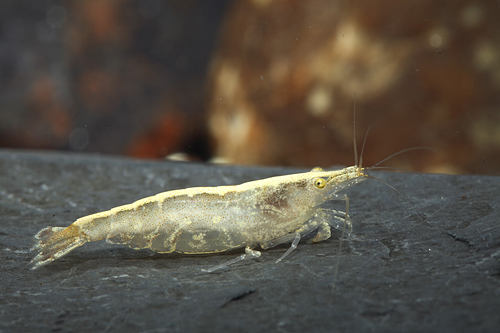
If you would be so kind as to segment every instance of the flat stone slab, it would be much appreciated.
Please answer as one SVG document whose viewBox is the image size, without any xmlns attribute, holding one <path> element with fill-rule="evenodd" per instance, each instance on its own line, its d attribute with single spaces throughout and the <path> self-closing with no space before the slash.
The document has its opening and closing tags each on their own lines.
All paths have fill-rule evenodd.
<svg viewBox="0 0 500 333">
<path fill-rule="evenodd" d="M 35 234 L 45 226 L 67 226 L 79 217 L 128 203 L 160 192 L 187 187 L 225 185 L 300 171 L 282 168 L 257 168 L 138 160 L 77 154 L 39 153 L 0 150 L 0 258 L 1 262 L 0 305 L 0 332 L 23 331 L 54 331 L 216 332 L 225 331 L 240 332 L 366 331 L 379 332 L 410 331 L 415 332 L 498 331 L 500 323 L 500 177 L 396 174 L 376 172 L 370 173 L 397 188 L 404 197 L 379 182 L 368 180 L 348 190 L 354 234 L 343 242 L 340 257 L 338 253 L 340 231 L 334 230 L 330 240 L 315 244 L 301 242 L 296 250 L 281 263 L 274 264 L 289 246 L 285 245 L 262 252 L 262 259 L 242 262 L 211 274 L 200 271 L 231 259 L 243 253 L 242 249 L 215 255 L 157 254 L 147 250 L 138 251 L 104 242 L 87 244 L 55 262 L 36 270 L 30 270 L 29 262 L 35 254 L 28 252 Z M 334 282 L 337 261 L 339 265 L 337 278 Z M 343 209 L 343 202 L 335 202 L 339 209 Z"/>
</svg>

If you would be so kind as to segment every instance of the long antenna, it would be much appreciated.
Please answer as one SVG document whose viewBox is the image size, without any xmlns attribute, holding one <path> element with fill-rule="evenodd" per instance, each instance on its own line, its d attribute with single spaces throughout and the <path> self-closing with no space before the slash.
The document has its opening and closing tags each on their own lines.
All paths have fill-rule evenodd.
<svg viewBox="0 0 500 333">
<path fill-rule="evenodd" d="M 345 195 L 346 204 L 346 208 L 345 219 L 342 230 L 339 243 L 337 256 L 337 260 L 335 265 L 334 274 L 332 287 L 334 292 L 335 290 L 338 274 L 340 258 L 345 231 L 347 221 L 349 220 L 350 222 L 350 218 L 348 214 L 349 208 L 349 199 L 347 195 Z"/>
<path fill-rule="evenodd" d="M 345 195 L 346 205 L 346 213 L 338 248 L 337 259 L 335 266 L 334 272 L 333 283 L 332 288 L 333 286 L 333 293 L 335 290 L 338 275 L 340 256 L 342 248 L 346 224 L 348 219 L 350 219 L 348 214 L 349 208 L 349 199 L 347 195 Z M 354 91 L 353 96 L 354 101 L 353 116 L 353 145 L 355 161 L 355 166 L 359 166 L 358 163 L 358 155 L 356 137 L 355 113 L 356 105 L 356 94 Z M 364 142 L 363 144 L 363 150 L 364 148 Z M 366 142 L 366 135 L 365 140 Z"/>
<path fill-rule="evenodd" d="M 360 158 L 359 163 L 360 163 L 359 167 L 362 167 L 363 161 L 363 157 L 365 146 L 367 139 L 368 133 L 370 129 L 370 126 L 369 126 L 365 134 L 365 136 L 363 142 Z"/>
<path fill-rule="evenodd" d="M 408 198 L 405 197 L 398 189 L 386 182 L 380 179 L 370 175 L 367 175 L 368 178 L 373 179 L 384 184 L 396 192 L 408 203 L 410 207 L 414 212 L 422 224 L 427 225 L 429 224 L 425 223 L 423 219 L 414 207 L 413 205 Z"/>
<path fill-rule="evenodd" d="M 356 128 L 355 121 L 356 99 L 356 94 L 354 91 L 353 95 L 354 101 L 353 120 L 353 142 L 354 152 L 355 162 L 355 166 L 358 166 L 358 156 L 356 138 Z"/>
<path fill-rule="evenodd" d="M 381 164 L 394 157 L 403 153 L 414 150 L 418 150 L 422 149 L 434 151 L 436 150 L 432 148 L 425 146 L 417 146 L 419 147 L 415 147 L 404 149 L 395 153 L 384 159 L 373 165 L 371 168 L 376 167 Z"/>
</svg>

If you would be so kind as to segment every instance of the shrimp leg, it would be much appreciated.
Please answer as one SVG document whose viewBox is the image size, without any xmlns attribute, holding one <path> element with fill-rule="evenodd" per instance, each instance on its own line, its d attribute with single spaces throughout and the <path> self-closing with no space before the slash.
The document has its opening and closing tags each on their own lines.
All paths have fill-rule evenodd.
<svg viewBox="0 0 500 333">
<path fill-rule="evenodd" d="M 286 257 L 294 250 L 296 249 L 299 242 L 301 238 L 301 235 L 298 231 L 296 234 L 295 232 L 295 237 L 289 249 L 277 260 L 276 259 L 276 263 L 278 263 L 284 259 Z"/>
<path fill-rule="evenodd" d="M 265 249 L 284 243 L 286 243 L 293 239 L 292 243 L 290 247 L 275 263 L 278 263 L 288 256 L 292 251 L 296 249 L 299 242 L 302 237 L 307 235 L 319 227 L 318 235 L 314 238 L 316 238 L 321 234 L 321 239 L 326 239 L 330 237 L 330 227 L 328 223 L 324 220 L 324 216 L 320 216 L 316 215 L 311 221 L 307 223 L 301 228 L 294 233 L 286 235 L 276 239 L 271 242 L 260 244 L 263 249 Z"/>
<path fill-rule="evenodd" d="M 308 242 L 319 242 L 330 238 L 331 234 L 332 218 L 339 220 L 344 224 L 348 224 L 349 232 L 352 231 L 352 225 L 351 220 L 348 214 L 349 202 L 348 196 L 346 194 L 344 198 L 346 202 L 346 213 L 331 209 L 321 209 L 315 216 L 311 222 L 305 225 L 295 233 L 294 239 L 290 247 L 276 262 L 277 264 L 290 254 L 297 246 L 301 238 L 301 235 L 306 235 L 311 232 L 316 228 L 319 228 L 317 235 Z M 292 239 L 291 234 L 273 241 L 274 245 L 286 242 Z M 337 224 L 335 227 L 340 228 Z M 268 242 L 266 245 L 270 247 Z M 342 237 L 343 235 L 344 230 L 343 228 Z M 342 217 L 338 215 L 344 215 Z M 262 244 L 260 245 L 264 248 Z"/>
<path fill-rule="evenodd" d="M 262 249 L 267 249 L 276 246 L 280 244 L 286 243 L 293 239 L 293 241 L 290 247 L 276 262 L 277 263 L 281 261 L 293 251 L 297 246 L 301 238 L 301 235 L 304 236 L 308 234 L 318 227 L 318 222 L 316 219 L 312 219 L 311 221 L 307 223 L 294 233 L 288 234 L 284 236 L 277 238 L 270 242 L 260 244 Z M 258 258 L 261 256 L 261 252 L 256 250 L 252 250 L 248 245 L 245 249 L 245 253 L 236 258 L 208 269 L 202 269 L 202 271 L 210 273 L 233 264 L 247 259 Z"/>
<path fill-rule="evenodd" d="M 346 200 L 346 210 L 345 212 L 333 209 L 325 208 L 321 208 L 316 214 L 316 216 L 320 216 L 332 227 L 338 230 L 343 230 L 345 225 L 347 228 L 347 233 L 350 234 L 352 233 L 352 224 L 351 219 L 349 215 L 349 199 L 347 195 L 343 195 L 345 196 L 339 200 Z M 330 238 L 326 237 L 328 238 L 323 238 L 319 240 L 314 240 L 311 242 L 316 242 Z"/>
<path fill-rule="evenodd" d="M 234 263 L 248 259 L 254 258 L 258 258 L 261 256 L 261 252 L 256 250 L 251 249 L 248 245 L 245 249 L 245 254 L 243 254 L 236 258 L 208 269 L 200 269 L 204 272 L 206 272 L 210 273 L 230 265 L 234 264 Z"/>
<path fill-rule="evenodd" d="M 288 256 L 292 251 L 296 249 L 301 237 L 308 234 L 318 228 L 318 232 L 314 238 L 308 242 L 319 242 L 327 239 L 331 237 L 331 228 L 327 218 L 327 214 L 323 214 L 317 219 L 313 219 L 313 222 L 307 224 L 296 232 L 293 239 L 292 243 L 290 247 L 275 263 L 278 263 Z M 278 240 L 276 240 L 272 243 L 277 243 L 278 241 L 282 241 L 282 243 L 289 241 L 294 234 L 290 234 L 283 237 Z M 286 237 L 288 239 L 285 241 Z"/>
</svg>

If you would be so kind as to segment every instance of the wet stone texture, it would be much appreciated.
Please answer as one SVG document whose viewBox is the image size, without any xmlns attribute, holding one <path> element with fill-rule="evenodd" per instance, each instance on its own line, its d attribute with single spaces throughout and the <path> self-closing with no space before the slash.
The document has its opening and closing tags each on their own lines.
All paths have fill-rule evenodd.
<svg viewBox="0 0 500 333">
<path fill-rule="evenodd" d="M 284 168 L 250 168 L 166 162 L 154 162 L 86 155 L 23 152 L 4 150 L 0 152 L 0 332 L 41 330 L 55 332 L 90 331 L 183 332 L 192 331 L 301 332 L 311 329 L 318 331 L 431 331 L 452 332 L 461 331 L 492 332 L 500 327 L 500 245 L 499 178 L 480 176 L 419 175 L 372 173 L 377 177 L 397 187 L 413 206 L 383 184 L 369 180 L 347 191 L 355 234 L 343 244 L 340 260 L 337 254 L 340 232 L 335 230 L 331 239 L 317 244 L 300 243 L 298 249 L 280 264 L 273 263 L 288 247 L 282 246 L 264 251 L 261 260 L 243 262 L 211 275 L 199 271 L 236 257 L 242 250 L 216 255 L 159 255 L 146 250 L 139 251 L 105 243 L 87 244 L 59 260 L 37 270 L 30 270 L 28 264 L 34 254 L 28 252 L 34 233 L 46 226 L 66 226 L 79 217 L 124 204 L 164 191 L 192 186 L 210 186 L 231 184 L 298 171 Z M 338 277 L 334 287 L 335 266 L 339 259 Z"/>
</svg>

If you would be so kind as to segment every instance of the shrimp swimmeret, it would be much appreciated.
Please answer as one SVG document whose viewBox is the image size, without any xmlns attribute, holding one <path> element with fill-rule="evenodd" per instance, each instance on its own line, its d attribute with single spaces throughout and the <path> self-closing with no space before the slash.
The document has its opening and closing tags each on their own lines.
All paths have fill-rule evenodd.
<svg viewBox="0 0 500 333">
<path fill-rule="evenodd" d="M 309 172 L 275 177 L 249 182 L 234 186 L 200 187 L 169 191 L 109 210 L 80 218 L 68 227 L 45 227 L 35 237 L 37 242 L 32 249 L 40 251 L 32 261 L 33 269 L 54 261 L 87 242 L 103 240 L 116 244 L 126 244 L 135 249 L 148 248 L 159 253 L 169 253 L 173 252 L 193 254 L 216 253 L 238 248 L 245 248 L 245 255 L 207 270 L 212 271 L 244 259 L 260 256 L 260 252 L 254 249 L 259 245 L 263 250 L 292 241 L 292 245 L 277 262 L 281 261 L 295 248 L 302 237 L 318 229 L 318 233 L 310 240 L 317 243 L 331 237 L 330 228 L 345 224 L 351 228 L 348 212 L 348 196 L 337 193 L 370 177 L 362 171 L 370 169 L 359 166 L 354 166 L 331 172 L 316 167 Z M 326 200 L 346 200 L 346 212 L 320 207 Z"/>
</svg>

